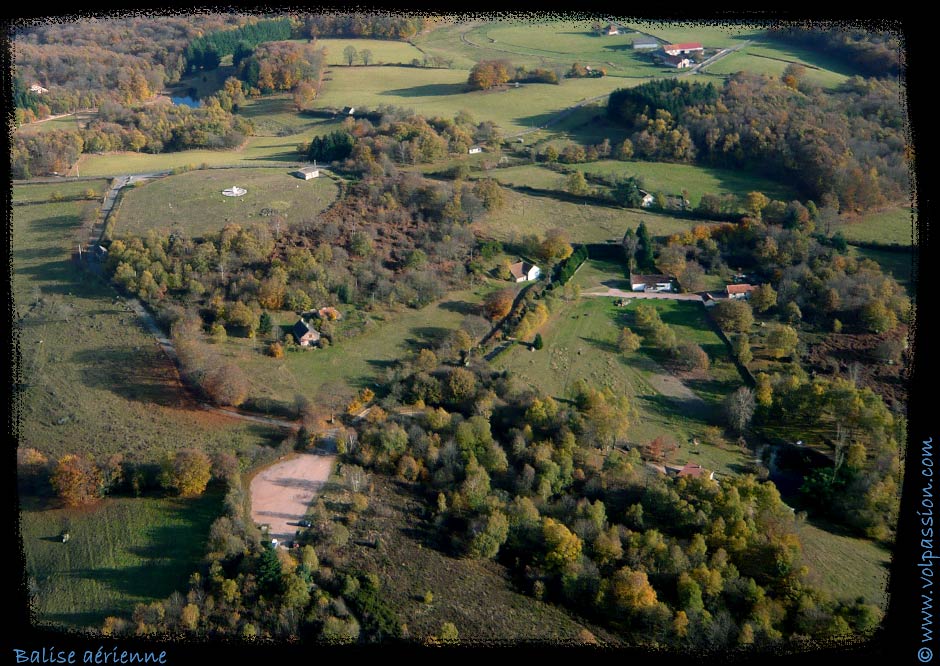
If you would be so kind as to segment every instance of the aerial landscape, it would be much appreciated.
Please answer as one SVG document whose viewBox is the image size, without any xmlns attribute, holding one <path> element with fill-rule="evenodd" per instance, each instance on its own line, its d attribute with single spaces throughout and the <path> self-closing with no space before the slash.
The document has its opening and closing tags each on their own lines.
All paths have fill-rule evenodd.
<svg viewBox="0 0 940 666">
<path fill-rule="evenodd" d="M 599 16 L 473 17 L 384 13 L 203 13 L 36 21 L 12 26 L 11 280 L 18 515 L 31 624 L 44 630 L 125 640 L 163 638 L 317 645 L 413 645 L 558 644 L 672 651 L 809 651 L 825 640 L 864 644 L 885 622 L 907 447 L 917 242 L 902 39 L 896 32 L 859 26 L 670 22 Z"/>
</svg>

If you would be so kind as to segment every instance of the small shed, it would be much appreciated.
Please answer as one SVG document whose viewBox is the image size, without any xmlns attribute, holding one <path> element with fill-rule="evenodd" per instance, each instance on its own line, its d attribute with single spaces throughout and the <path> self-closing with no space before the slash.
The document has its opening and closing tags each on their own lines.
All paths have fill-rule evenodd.
<svg viewBox="0 0 940 666">
<path fill-rule="evenodd" d="M 293 172 L 293 176 L 294 175 L 304 180 L 308 180 L 319 177 L 319 168 L 314 166 L 306 166 L 308 167 L 303 167 Z"/>
<path fill-rule="evenodd" d="M 473 146 L 468 149 L 468 154 L 475 154 L 482 153 L 484 149 L 480 146 Z"/>
<path fill-rule="evenodd" d="M 354 115 L 355 109 L 355 107 L 347 106 L 343 108 L 342 113 L 343 115 L 347 115 L 351 116 Z"/>
</svg>

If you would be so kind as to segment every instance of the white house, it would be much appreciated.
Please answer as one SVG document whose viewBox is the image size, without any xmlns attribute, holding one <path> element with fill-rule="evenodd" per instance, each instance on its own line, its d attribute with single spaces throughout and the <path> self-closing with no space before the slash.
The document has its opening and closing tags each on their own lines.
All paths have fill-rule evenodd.
<svg viewBox="0 0 940 666">
<path fill-rule="evenodd" d="M 355 107 L 348 106 L 343 108 L 342 113 L 344 115 L 354 115 L 355 109 Z"/>
<path fill-rule="evenodd" d="M 620 34 L 618 27 L 613 24 L 611 24 L 607 27 L 606 31 L 606 35 L 611 36 Z"/>
<path fill-rule="evenodd" d="M 309 166 L 307 167 L 303 167 L 293 172 L 293 175 L 305 180 L 308 180 L 319 177 L 319 169 L 314 166 Z"/>
<path fill-rule="evenodd" d="M 307 347 L 317 345 L 321 337 L 319 332 L 301 318 L 293 327 L 292 332 L 300 346 Z"/>
<path fill-rule="evenodd" d="M 40 95 L 50 91 L 46 88 L 43 87 L 37 83 L 30 86 L 30 92 Z"/>
<path fill-rule="evenodd" d="M 679 44 L 675 44 L 665 45 L 663 48 L 665 53 L 670 56 L 687 55 L 696 52 L 701 52 L 704 50 L 701 43 L 681 43 Z"/>
<path fill-rule="evenodd" d="M 484 152 L 482 146 L 473 146 L 468 149 L 468 154 L 476 154 Z"/>
<path fill-rule="evenodd" d="M 665 275 L 637 275 L 631 274 L 631 290 L 637 292 L 673 292 L 673 287 L 672 278 Z"/>
<path fill-rule="evenodd" d="M 538 279 L 540 275 L 540 270 L 538 266 L 524 261 L 520 261 L 510 265 L 510 271 L 515 282 L 519 282 L 530 281 Z"/>
<path fill-rule="evenodd" d="M 641 206 L 645 208 L 648 208 L 653 206 L 655 202 L 655 196 L 643 190 L 639 190 L 640 194 L 642 195 Z"/>
</svg>

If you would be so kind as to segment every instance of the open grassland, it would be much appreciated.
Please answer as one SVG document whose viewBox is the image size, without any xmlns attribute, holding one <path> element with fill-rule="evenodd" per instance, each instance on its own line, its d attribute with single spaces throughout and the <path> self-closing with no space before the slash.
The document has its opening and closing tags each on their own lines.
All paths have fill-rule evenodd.
<svg viewBox="0 0 940 666">
<path fill-rule="evenodd" d="M 15 399 L 19 419 L 18 444 L 35 448 L 54 458 L 70 452 L 104 456 L 120 452 L 130 459 L 155 460 L 166 451 L 195 446 L 206 449 L 248 452 L 280 441 L 281 434 L 263 426 L 245 423 L 197 410 L 181 388 L 175 368 L 114 290 L 73 262 L 70 255 L 86 202 L 64 202 L 18 207 L 13 210 L 12 242 L 14 318 L 14 339 L 18 353 L 13 360 L 20 373 Z"/>
<path fill-rule="evenodd" d="M 347 106 L 375 108 L 381 105 L 390 105 L 412 110 L 423 115 L 453 118 L 460 110 L 469 110 L 477 121 L 489 120 L 498 124 L 504 132 L 520 131 L 543 124 L 560 111 L 585 99 L 607 95 L 623 84 L 610 77 L 595 79 L 568 79 L 559 85 L 535 83 L 489 91 L 467 91 L 468 70 L 430 69 L 403 67 L 332 67 L 328 72 L 329 79 L 312 106 L 333 108 Z"/>
<path fill-rule="evenodd" d="M 323 176 L 306 182 L 292 175 L 287 168 L 243 168 L 193 171 L 146 182 L 125 191 L 118 212 L 117 221 L 112 231 L 112 237 L 143 235 L 150 229 L 165 230 L 181 229 L 188 236 L 197 236 L 220 230 L 229 221 L 240 223 L 268 219 L 262 215 L 263 210 L 277 210 L 284 218 L 283 224 L 306 217 L 313 218 L 335 199 L 338 188 L 333 179 Z M 246 189 L 247 193 L 240 197 L 227 197 L 220 193 L 233 185 Z"/>
<path fill-rule="evenodd" d="M 504 190 L 505 204 L 499 209 L 488 214 L 474 225 L 480 234 L 502 241 L 512 241 L 524 235 L 533 233 L 542 235 L 549 229 L 560 227 L 567 230 L 572 241 L 582 243 L 605 242 L 609 240 L 619 242 L 628 227 L 636 228 L 643 220 L 653 236 L 666 236 L 676 233 L 681 233 L 699 224 L 707 223 L 700 220 L 682 219 L 638 209 L 630 209 L 582 204 L 559 200 L 550 196 L 539 196 Z"/>
<path fill-rule="evenodd" d="M 631 21 L 627 26 L 667 43 L 679 43 L 698 42 L 707 48 L 728 48 L 740 45 L 743 41 L 762 37 L 764 33 L 760 26 L 753 24 L 714 21 L 706 22 L 686 21 L 682 22 L 642 21 Z"/>
<path fill-rule="evenodd" d="M 298 151 L 298 145 L 307 144 L 316 135 L 326 134 L 338 128 L 340 123 L 329 119 L 310 122 L 310 126 L 302 133 L 284 137 L 276 136 L 254 136 L 249 138 L 243 147 L 233 150 L 191 150 L 158 154 L 123 152 L 83 155 L 79 160 L 77 169 L 83 176 L 108 176 L 139 173 L 148 173 L 187 167 L 210 166 L 258 166 L 264 164 L 282 164 L 286 166 L 299 163 L 305 159 Z M 72 175 L 77 170 L 73 166 Z"/>
<path fill-rule="evenodd" d="M 248 375 L 251 386 L 249 394 L 253 400 L 291 405 L 297 395 L 305 395 L 314 400 L 323 386 L 341 384 L 357 389 L 375 384 L 381 377 L 383 370 L 406 356 L 423 348 L 434 348 L 452 331 L 458 328 L 466 315 L 473 313 L 486 294 L 495 289 L 505 287 L 509 283 L 488 281 L 473 289 L 451 292 L 440 301 L 418 310 L 406 309 L 400 312 L 367 313 L 363 311 L 345 310 L 340 330 L 358 329 L 362 332 L 350 337 L 343 337 L 326 349 L 298 349 L 288 353 L 281 359 L 274 359 L 263 353 L 268 341 L 230 336 L 223 345 L 217 347 L 220 354 L 235 359 Z M 282 312 L 273 314 L 276 325 L 291 326 L 297 321 L 296 313 Z"/>
<path fill-rule="evenodd" d="M 21 513 L 21 529 L 27 572 L 35 584 L 37 620 L 43 624 L 65 625 L 70 628 L 100 628 L 105 617 L 113 614 L 129 619 L 135 604 L 164 599 L 175 591 L 184 591 L 190 574 L 200 561 L 211 524 L 221 510 L 221 495 L 216 491 L 195 499 L 117 498 L 103 500 L 99 505 L 80 509 L 52 509 L 28 508 Z M 69 531 L 70 540 L 63 544 L 59 536 L 65 528 Z"/>
<path fill-rule="evenodd" d="M 309 141 L 313 136 L 337 129 L 339 123 L 319 116 L 315 116 L 302 111 L 298 112 L 291 95 L 285 94 L 274 94 L 249 99 L 239 108 L 238 115 L 249 119 L 253 122 L 255 136 L 250 139 L 246 149 L 251 149 L 260 137 L 288 137 L 296 143 L 302 140 Z M 323 129 L 326 125 L 330 129 Z"/>
<path fill-rule="evenodd" d="M 657 363 L 657 355 L 644 345 L 637 353 L 623 355 L 615 346 L 621 327 L 630 325 L 631 313 L 613 305 L 613 298 L 583 298 L 570 302 L 558 301 L 548 323 L 541 330 L 545 344 L 544 350 L 533 352 L 523 345 L 512 346 L 493 361 L 496 367 L 511 370 L 522 380 L 557 398 L 568 398 L 576 381 L 584 379 L 596 386 L 608 386 L 615 394 L 626 396 L 639 413 L 626 438 L 633 444 L 645 444 L 661 434 L 682 445 L 675 452 L 670 462 L 684 463 L 693 460 L 712 470 L 732 474 L 746 461 L 740 451 L 728 445 L 703 443 L 694 454 L 687 443 L 694 436 L 701 438 L 705 427 L 718 422 L 715 404 L 740 383 L 721 342 L 702 319 L 700 304 L 669 301 L 651 301 L 660 307 L 664 321 L 675 327 L 680 339 L 691 339 L 700 343 L 712 359 L 713 367 L 708 377 L 684 382 L 699 398 L 665 394 L 658 389 L 668 372 Z M 590 284 L 606 266 L 597 261 L 586 283 Z M 617 272 L 615 266 L 607 264 L 610 269 L 609 278 L 617 282 L 622 274 Z"/>
<path fill-rule="evenodd" d="M 811 568 L 810 578 L 812 582 L 828 592 L 835 598 L 853 601 L 860 596 L 884 609 L 887 604 L 887 579 L 892 554 L 872 541 L 834 533 L 818 527 L 810 522 L 806 522 L 799 528 L 799 536 L 803 546 L 803 561 Z"/>
<path fill-rule="evenodd" d="M 711 74 L 728 75 L 743 71 L 780 78 L 788 65 L 792 62 L 806 66 L 812 58 L 807 57 L 808 52 L 803 52 L 799 55 L 795 54 L 789 49 L 782 49 L 748 46 L 738 52 L 727 55 L 706 68 Z M 848 79 L 847 75 L 829 69 L 808 66 L 802 78 L 808 83 L 825 88 L 834 89 Z"/>
<path fill-rule="evenodd" d="M 320 38 L 315 41 L 316 46 L 326 48 L 326 62 L 330 65 L 347 65 L 348 61 L 343 51 L 351 45 L 358 52 L 353 65 L 362 65 L 362 60 L 358 54 L 367 48 L 373 54 L 370 61 L 372 65 L 395 64 L 410 64 L 415 58 L 423 62 L 424 54 L 410 43 L 396 40 L 368 39 L 346 39 Z"/>
<path fill-rule="evenodd" d="M 850 242 L 857 242 L 908 246 L 912 245 L 912 233 L 916 233 L 916 224 L 912 218 L 912 209 L 908 204 L 890 207 L 853 218 L 840 218 L 840 224 L 833 225 L 832 232 L 841 231 L 844 237 Z"/>
<path fill-rule="evenodd" d="M 785 185 L 742 171 L 705 167 L 696 165 L 641 161 L 600 160 L 601 161 L 570 166 L 587 174 L 606 176 L 636 176 L 643 180 L 645 189 L 651 192 L 662 192 L 666 194 L 680 194 L 687 189 L 691 206 L 697 206 L 703 194 L 733 194 L 743 197 L 753 191 L 759 191 L 773 199 L 787 201 L 797 198 L 796 192 Z"/>
<path fill-rule="evenodd" d="M 73 131 L 82 129 L 92 120 L 97 117 L 97 112 L 91 110 L 77 112 L 63 117 L 29 123 L 18 126 L 15 130 L 22 134 L 46 132 L 61 130 L 69 130 Z"/>
<path fill-rule="evenodd" d="M 13 185 L 12 196 L 14 202 L 20 203 L 49 202 L 59 197 L 66 198 L 84 197 L 86 192 L 90 190 L 94 192 L 99 201 L 110 183 L 105 179 L 95 179 L 97 180 L 66 181 L 51 183 L 26 183 Z"/>
</svg>

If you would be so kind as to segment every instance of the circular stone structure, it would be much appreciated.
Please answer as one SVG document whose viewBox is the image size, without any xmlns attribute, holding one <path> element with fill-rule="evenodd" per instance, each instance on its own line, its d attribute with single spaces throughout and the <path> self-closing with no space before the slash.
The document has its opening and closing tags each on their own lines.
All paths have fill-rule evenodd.
<svg viewBox="0 0 940 666">
<path fill-rule="evenodd" d="M 244 195 L 247 191 L 246 189 L 235 186 L 231 186 L 233 187 L 223 190 L 222 193 L 224 196 L 233 197 L 239 197 Z"/>
</svg>

